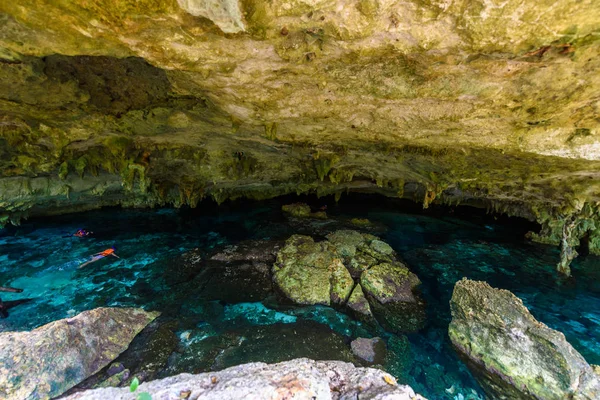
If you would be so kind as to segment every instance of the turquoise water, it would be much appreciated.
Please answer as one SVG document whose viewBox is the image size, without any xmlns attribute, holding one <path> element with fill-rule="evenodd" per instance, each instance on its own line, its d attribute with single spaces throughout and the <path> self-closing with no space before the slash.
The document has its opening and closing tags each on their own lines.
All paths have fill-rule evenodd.
<svg viewBox="0 0 600 400">
<path fill-rule="evenodd" d="M 10 310 L 10 317 L 0 320 L 0 331 L 32 329 L 50 321 L 77 314 L 83 310 L 103 306 L 137 306 L 162 311 L 161 318 L 132 343 L 132 348 L 119 358 L 132 373 L 149 379 L 184 372 L 200 372 L 252 361 L 274 362 L 301 356 L 354 361 L 348 342 L 357 337 L 381 336 L 387 341 L 389 352 L 383 367 L 430 399 L 470 399 L 479 397 L 479 388 L 451 348 L 446 334 L 450 316 L 448 304 L 454 283 L 463 277 L 488 281 L 492 286 L 508 289 L 521 298 L 536 318 L 564 333 L 569 341 L 591 363 L 600 364 L 600 257 L 580 257 L 573 264 L 573 279 L 559 280 L 553 269 L 558 259 L 558 249 L 529 243 L 522 238 L 531 225 L 521 220 L 491 217 L 469 209 L 434 209 L 424 213 L 410 204 L 369 197 L 348 197 L 337 205 L 326 200 L 308 199 L 316 208 L 328 204 L 329 221 L 289 221 L 279 210 L 289 199 L 257 203 L 235 203 L 219 207 L 203 202 L 198 209 L 123 210 L 109 209 L 65 216 L 31 220 L 18 227 L 9 227 L 0 232 L 0 284 L 23 288 L 23 294 L 1 294 L 4 301 L 28 297 L 34 300 Z M 351 217 L 369 218 L 376 225 L 370 230 L 389 243 L 423 282 L 423 293 L 428 303 L 428 327 L 405 337 L 374 330 L 329 307 L 298 307 L 282 304 L 265 275 L 241 267 L 243 263 L 235 262 L 231 267 L 205 266 L 202 273 L 185 269 L 190 260 L 181 255 L 192 250 L 204 260 L 228 246 L 248 240 L 283 240 L 295 232 L 321 236 L 332 230 L 346 228 Z M 77 269 L 89 256 L 114 245 L 121 259 L 111 258 Z M 92 238 L 63 237 L 83 226 L 95 232 Z"/>
</svg>

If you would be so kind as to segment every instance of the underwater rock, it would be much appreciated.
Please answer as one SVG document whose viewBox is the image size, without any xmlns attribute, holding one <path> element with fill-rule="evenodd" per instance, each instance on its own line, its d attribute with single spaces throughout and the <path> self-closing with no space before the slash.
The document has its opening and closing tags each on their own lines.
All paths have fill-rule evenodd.
<svg viewBox="0 0 600 400">
<path fill-rule="evenodd" d="M 315 242 L 311 236 L 293 235 L 286 242 L 285 246 L 278 252 L 276 261 L 273 267 L 273 281 L 288 298 L 298 304 L 309 305 L 320 304 L 325 305 L 345 303 L 353 289 L 354 283 L 349 273 L 337 256 L 335 247 L 327 241 Z"/>
<path fill-rule="evenodd" d="M 172 286 L 192 280 L 202 269 L 202 260 L 203 258 L 200 249 L 196 248 L 186 252 L 181 255 L 170 260 L 168 260 L 168 264 L 165 266 L 163 275 L 167 285 Z"/>
<path fill-rule="evenodd" d="M 529 312 L 520 299 L 507 290 L 494 289 L 485 282 L 471 281 L 466 278 L 456 283 L 451 301 L 452 320 L 449 327 L 449 336 L 458 354 L 466 363 L 477 379 L 488 396 L 494 399 L 566 399 L 590 400 L 600 398 L 600 379 L 586 361 L 566 340 L 563 334 L 548 327 L 534 318 Z"/>
<path fill-rule="evenodd" d="M 368 365 L 378 364 L 383 365 L 387 354 L 386 344 L 380 337 L 376 337 L 371 339 L 363 338 L 358 338 L 351 342 L 351 347 L 352 351 L 357 357 Z"/>
<path fill-rule="evenodd" d="M 182 345 L 180 349 L 172 354 L 165 369 L 159 373 L 159 378 L 171 376 L 183 373 L 190 373 L 195 374 L 214 370 L 215 360 L 220 354 L 228 349 L 239 346 L 243 339 L 239 333 L 233 332 L 228 332 L 214 336 L 206 336 L 206 332 L 198 332 L 190 337 L 189 343 Z"/>
<path fill-rule="evenodd" d="M 250 302 L 263 300 L 272 293 L 272 281 L 270 271 L 270 265 L 263 262 L 220 262 L 211 260 L 206 263 L 206 267 L 201 274 L 191 285 L 200 288 L 194 291 L 195 295 L 205 300 L 218 300 L 230 303 Z"/>
<path fill-rule="evenodd" d="M 286 361 L 292 359 L 307 357 L 316 360 L 335 360 L 349 362 L 357 362 L 344 336 L 334 331 L 327 326 L 313 321 L 300 321 L 293 323 L 282 323 L 267 325 L 261 325 L 249 327 L 239 330 L 228 332 L 229 335 L 236 335 L 238 341 L 220 350 L 211 364 L 210 370 L 218 370 L 250 362 L 261 362 L 272 363 Z"/>
<path fill-rule="evenodd" d="M 403 264 L 397 261 L 393 263 L 383 263 L 376 265 L 362 273 L 360 281 L 365 296 L 369 302 L 372 311 L 376 318 L 383 327 L 394 332 L 410 332 L 420 330 L 425 324 L 425 304 L 417 290 L 421 283 L 418 277 L 414 274 Z"/>
<path fill-rule="evenodd" d="M 240 365 L 217 372 L 213 372 L 196 375 L 184 374 L 164 379 L 143 383 L 138 387 L 138 392 L 146 392 L 156 399 L 180 399 L 184 393 L 189 396 L 206 400 L 275 399 L 291 398 L 298 399 L 353 399 L 358 398 L 365 399 L 416 400 L 424 398 L 414 392 L 409 386 L 397 384 L 395 378 L 385 372 L 370 368 L 358 368 L 349 363 L 338 361 L 318 361 L 302 358 L 276 364 L 254 363 Z M 129 388 L 106 388 L 77 393 L 65 398 L 65 400 L 124 400 L 133 398 Z"/>
<path fill-rule="evenodd" d="M 211 256 L 210 255 L 210 260 L 227 262 L 242 261 L 246 261 L 270 263 L 274 262 L 278 251 L 284 243 L 280 241 L 264 240 L 246 240 L 234 245 L 227 246 Z"/>
<path fill-rule="evenodd" d="M 172 321 L 165 323 L 160 323 L 160 319 L 155 321 L 138 335 L 133 341 L 128 348 L 117 360 L 123 363 L 130 372 L 132 376 L 136 376 L 141 380 L 148 380 L 155 379 L 157 375 L 167 364 L 169 357 L 177 348 L 179 340 L 173 331 L 177 328 L 177 324 Z"/>
<path fill-rule="evenodd" d="M 81 381 L 97 372 L 123 352 L 132 340 L 144 327 L 158 316 L 159 312 L 147 312 L 141 309 L 127 308 L 99 308 L 93 310 L 85 311 L 74 317 L 53 322 L 29 332 L 8 332 L 0 334 L 0 397 L 14 400 L 54 397 L 63 393 Z"/>
</svg>

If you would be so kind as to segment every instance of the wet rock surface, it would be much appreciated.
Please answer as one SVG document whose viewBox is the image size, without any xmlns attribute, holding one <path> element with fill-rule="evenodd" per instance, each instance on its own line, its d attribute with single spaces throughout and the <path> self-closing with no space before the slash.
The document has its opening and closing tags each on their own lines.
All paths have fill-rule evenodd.
<svg viewBox="0 0 600 400">
<path fill-rule="evenodd" d="M 600 398 L 600 377 L 594 373 L 593 369 L 577 351 L 567 342 L 563 334 L 548 327 L 534 318 L 523 304 L 523 302 L 509 291 L 491 288 L 487 283 L 464 279 L 456 283 L 451 302 L 452 320 L 449 327 L 450 338 L 458 354 L 467 364 L 489 397 L 496 399 L 562 399 L 566 398 L 588 400 Z"/>
<path fill-rule="evenodd" d="M 94 374 L 107 365 L 128 347 L 133 338 L 149 323 L 158 316 L 158 313 L 129 308 L 100 308 L 84 312 L 74 317 L 53 322 L 29 332 L 8 332 L 0 334 L 0 397 L 7 399 L 32 399 L 54 397 L 60 395 L 86 378 Z"/>
<path fill-rule="evenodd" d="M 141 384 L 137 391 L 149 393 L 154 398 L 176 399 L 185 397 L 220 400 L 305 398 L 328 399 L 344 399 L 357 398 L 372 399 L 407 400 L 424 399 L 407 386 L 398 385 L 392 376 L 379 370 L 367 368 L 356 368 L 351 364 L 338 361 L 315 361 L 308 359 L 297 359 L 277 364 L 254 363 L 236 366 L 222 371 L 195 375 L 185 374 Z M 133 397 L 128 388 L 106 388 L 77 393 L 67 397 L 67 400 L 85 399 L 90 400 L 104 400 L 108 398 L 116 400 L 128 400 Z"/>
</svg>

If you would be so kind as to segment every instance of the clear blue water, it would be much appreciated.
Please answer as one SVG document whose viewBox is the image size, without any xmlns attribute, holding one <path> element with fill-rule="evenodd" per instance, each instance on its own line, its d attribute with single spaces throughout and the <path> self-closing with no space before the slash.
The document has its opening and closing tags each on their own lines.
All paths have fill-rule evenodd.
<svg viewBox="0 0 600 400">
<path fill-rule="evenodd" d="M 532 226 L 518 219 L 495 219 L 469 209 L 431 211 L 426 214 L 405 203 L 384 201 L 368 197 L 353 197 L 329 206 L 330 221 L 290 222 L 279 211 L 283 200 L 255 203 L 236 203 L 219 207 L 203 202 L 198 209 L 121 210 L 110 209 L 28 221 L 18 227 L 8 227 L 0 232 L 0 284 L 23 288 L 24 294 L 1 294 L 4 301 L 30 297 L 34 300 L 12 309 L 9 318 L 0 320 L 0 331 L 25 330 L 99 306 L 137 306 L 162 311 L 160 335 L 154 333 L 152 345 L 140 344 L 144 349 L 159 347 L 152 355 L 154 364 L 160 366 L 154 378 L 187 371 L 198 372 L 253 361 L 273 362 L 300 356 L 352 360 L 348 343 L 355 337 L 384 336 L 390 351 L 383 367 L 430 399 L 470 399 L 479 397 L 479 388 L 452 350 L 446 333 L 450 317 L 448 304 L 454 283 L 463 277 L 487 281 L 493 286 L 510 290 L 522 299 L 534 316 L 551 327 L 562 331 L 573 346 L 591 363 L 600 364 L 600 258 L 591 256 L 577 258 L 573 266 L 573 279 L 559 280 L 554 270 L 558 257 L 558 249 L 526 242 L 522 236 Z M 346 226 L 351 217 L 367 218 L 378 224 L 374 232 L 393 247 L 423 282 L 423 292 L 428 304 L 428 326 L 420 332 L 403 337 L 372 329 L 331 308 L 323 307 L 295 307 L 278 303 L 271 293 L 270 283 L 257 276 L 244 276 L 244 291 L 235 285 L 236 275 L 219 274 L 197 277 L 192 283 L 179 280 L 182 253 L 195 249 L 203 258 L 228 246 L 249 239 L 284 239 L 295 232 L 320 235 Z M 120 259 L 111 258 L 77 269 L 90 255 L 115 245 Z M 94 237 L 82 239 L 64 236 L 83 226 L 95 232 Z M 124 364 L 148 363 L 125 356 Z M 312 199 L 317 207 L 328 201 Z"/>
</svg>

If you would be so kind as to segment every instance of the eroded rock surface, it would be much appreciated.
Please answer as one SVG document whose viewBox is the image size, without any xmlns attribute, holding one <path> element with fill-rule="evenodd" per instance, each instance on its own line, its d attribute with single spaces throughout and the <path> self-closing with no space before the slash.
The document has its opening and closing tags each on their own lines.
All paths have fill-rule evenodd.
<svg viewBox="0 0 600 400">
<path fill-rule="evenodd" d="M 392 376 L 382 371 L 368 368 L 356 368 L 351 364 L 338 361 L 315 361 L 308 359 L 297 359 L 277 364 L 252 363 L 229 368 L 222 371 L 195 375 L 185 374 L 141 384 L 137 392 L 146 392 L 157 399 L 199 398 L 209 400 L 242 400 L 285 399 L 289 398 L 300 399 L 347 399 L 356 398 L 367 399 L 410 400 L 423 399 L 408 386 L 398 385 Z M 128 388 L 106 388 L 88 391 L 71 395 L 65 400 L 104 400 L 109 398 L 116 400 L 128 400 L 133 397 Z"/>
<path fill-rule="evenodd" d="M 74 317 L 53 322 L 29 332 L 8 332 L 0 334 L 0 397 L 13 400 L 48 398 L 58 396 L 77 384 L 100 370 L 124 351 L 135 336 L 160 313 L 130 308 L 99 308 L 84 312 Z"/>
<path fill-rule="evenodd" d="M 600 398 L 600 378 L 586 361 L 566 340 L 563 334 L 548 327 L 534 318 L 520 300 L 509 291 L 491 288 L 487 283 L 464 279 L 456 283 L 451 302 L 452 319 L 449 329 L 450 338 L 457 352 L 467 364 L 489 397 L 495 399 L 566 399 L 590 400 Z"/>
<path fill-rule="evenodd" d="M 74 0 L 67 3 L 48 0 L 2 1 L 0 19 L 0 226 L 31 215 L 70 212 L 107 206 L 195 205 L 206 196 L 218 202 L 239 197 L 262 199 L 290 193 L 340 196 L 347 191 L 371 192 L 417 200 L 426 207 L 433 202 L 470 204 L 538 221 L 545 226 L 537 240 L 558 244 L 565 219 L 592 211 L 588 219 L 599 222 L 600 180 L 600 155 L 597 95 L 600 89 L 600 9 L 594 0 L 521 1 L 456 0 L 451 2 L 410 0 L 312 1 L 217 0 L 121 1 Z M 599 253 L 600 230 L 575 227 L 570 246 L 589 234 L 590 251 Z"/>
</svg>

